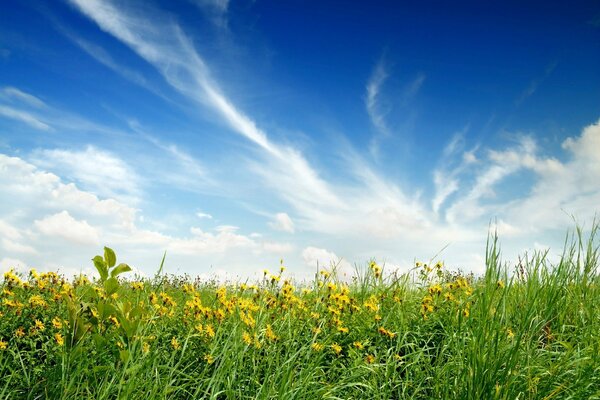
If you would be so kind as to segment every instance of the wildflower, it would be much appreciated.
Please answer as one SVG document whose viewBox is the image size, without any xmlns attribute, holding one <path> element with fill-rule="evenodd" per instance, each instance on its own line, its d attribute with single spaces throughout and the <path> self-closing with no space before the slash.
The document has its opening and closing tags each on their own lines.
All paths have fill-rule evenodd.
<svg viewBox="0 0 600 400">
<path fill-rule="evenodd" d="M 444 299 L 447 301 L 452 301 L 454 300 L 454 296 L 450 292 L 446 292 L 445 294 L 444 292 Z"/>
<path fill-rule="evenodd" d="M 114 324 L 117 328 L 120 327 L 120 324 L 118 320 L 115 316 L 111 316 L 107 319 Z"/>
<path fill-rule="evenodd" d="M 150 346 L 148 342 L 143 342 L 142 347 L 142 352 L 145 354 L 149 352 L 150 348 Z"/>
<path fill-rule="evenodd" d="M 56 317 L 52 319 L 52 324 L 55 329 L 61 329 L 63 325 L 61 321 L 57 318 Z"/>
<path fill-rule="evenodd" d="M 349 331 L 350 330 L 346 327 L 340 326 L 337 327 L 338 332 L 343 333 L 348 333 Z"/>
<path fill-rule="evenodd" d="M 214 357 L 210 354 L 205 354 L 203 358 L 209 365 L 214 363 Z"/>
<path fill-rule="evenodd" d="M 35 329 L 42 331 L 46 330 L 44 325 L 40 320 L 36 319 L 34 323 L 35 323 Z"/>
<path fill-rule="evenodd" d="M 251 336 L 248 332 L 244 331 L 242 335 L 242 339 L 247 345 L 251 345 L 253 342 L 253 340 Z"/>
<path fill-rule="evenodd" d="M 321 344 L 316 342 L 312 344 L 311 347 L 312 350 L 318 352 L 322 350 L 324 346 Z"/>
<path fill-rule="evenodd" d="M 24 329 L 23 327 L 18 327 L 14 334 L 16 338 L 22 338 L 25 334 Z"/>
<path fill-rule="evenodd" d="M 509 339 L 513 339 L 515 335 L 513 331 L 509 328 L 507 328 L 507 336 Z"/>
<path fill-rule="evenodd" d="M 337 344 L 338 343 L 334 343 L 331 345 L 331 349 L 338 355 L 342 352 L 342 347 Z"/>
<path fill-rule="evenodd" d="M 374 319 L 377 323 L 378 322 L 382 320 L 382 316 L 380 314 L 376 314 L 374 317 Z"/>
<path fill-rule="evenodd" d="M 135 290 L 143 290 L 144 286 L 143 282 L 133 282 L 131 285 L 132 289 Z"/>
<path fill-rule="evenodd" d="M 353 344 L 353 346 L 359 350 L 363 350 L 364 349 L 364 345 L 359 341 L 355 341 Z"/>
<path fill-rule="evenodd" d="M 268 340 L 275 341 L 279 339 L 278 336 L 276 336 L 270 324 L 267 324 L 266 329 L 265 336 L 266 336 Z"/>
<path fill-rule="evenodd" d="M 428 292 L 432 295 L 436 294 L 438 295 L 442 293 L 442 288 L 440 284 L 436 284 L 434 285 L 429 287 Z"/>
<path fill-rule="evenodd" d="M 54 337 L 56 342 L 59 346 L 62 346 L 64 344 L 64 340 L 63 336 L 59 333 L 55 333 Z"/>
<path fill-rule="evenodd" d="M 5 350 L 7 348 L 8 344 L 8 343 L 0 339 L 0 350 Z"/>
<path fill-rule="evenodd" d="M 470 314 L 469 308 L 467 307 L 465 307 L 462 312 L 463 316 L 466 318 L 468 318 Z"/>
<path fill-rule="evenodd" d="M 497 285 L 498 288 L 503 289 L 504 289 L 505 285 L 503 281 L 502 280 L 498 280 Z"/>
<path fill-rule="evenodd" d="M 213 328 L 212 325 L 206 325 L 204 331 L 206 333 L 207 337 L 212 338 L 215 336 L 215 333 Z"/>
<path fill-rule="evenodd" d="M 327 279 L 330 275 L 330 273 L 329 272 L 325 270 L 321 270 L 320 272 L 319 270 L 320 275 L 322 275 L 324 279 Z"/>
<path fill-rule="evenodd" d="M 375 356 L 371 354 L 369 354 L 365 357 L 365 361 L 367 364 L 371 364 L 375 362 Z"/>
<path fill-rule="evenodd" d="M 314 327 L 313 326 L 312 331 L 315 335 L 319 335 L 317 334 L 321 333 L 322 329 L 319 327 Z"/>
<path fill-rule="evenodd" d="M 176 337 L 174 336 L 171 340 L 171 346 L 172 346 L 174 350 L 178 350 L 181 346 Z"/>
<path fill-rule="evenodd" d="M 396 333 L 389 331 L 383 327 L 379 327 L 378 330 L 379 333 L 390 338 L 394 338 L 396 335 Z"/>
</svg>

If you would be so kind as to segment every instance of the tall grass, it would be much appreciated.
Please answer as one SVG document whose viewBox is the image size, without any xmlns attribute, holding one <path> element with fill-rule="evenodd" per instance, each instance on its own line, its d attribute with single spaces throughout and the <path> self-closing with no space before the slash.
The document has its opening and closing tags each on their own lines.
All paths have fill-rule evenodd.
<svg viewBox="0 0 600 400">
<path fill-rule="evenodd" d="M 219 284 L 158 275 L 145 281 L 119 281 L 115 258 L 111 250 L 93 260 L 102 277 L 92 282 L 82 278 L 71 284 L 55 274 L 31 274 L 27 277 L 8 272 L 0 288 L 0 398 L 189 399 L 314 399 L 600 399 L 600 306 L 598 224 L 594 224 L 587 237 L 580 228 L 567 238 L 560 262 L 551 265 L 545 251 L 522 256 L 519 264 L 509 268 L 502 264 L 497 238 L 491 235 L 487 245 L 485 275 L 478 277 L 466 276 L 437 265 L 420 265 L 408 275 L 387 274 L 373 261 L 347 285 L 325 271 L 316 275 L 314 282 L 296 286 L 281 273 L 267 274 L 259 284 Z"/>
</svg>

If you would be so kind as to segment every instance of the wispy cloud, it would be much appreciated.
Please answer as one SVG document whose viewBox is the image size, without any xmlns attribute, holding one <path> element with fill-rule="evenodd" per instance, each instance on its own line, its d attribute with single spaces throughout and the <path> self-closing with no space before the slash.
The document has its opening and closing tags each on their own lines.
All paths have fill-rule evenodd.
<svg viewBox="0 0 600 400">
<path fill-rule="evenodd" d="M 518 106 L 522 104 L 524 100 L 533 95 L 544 81 L 549 78 L 552 73 L 555 69 L 558 63 L 557 62 L 553 62 L 546 67 L 543 75 L 539 77 L 532 80 L 529 85 L 521 94 L 516 100 L 515 103 Z"/>
<path fill-rule="evenodd" d="M 161 72 L 167 82 L 182 94 L 194 101 L 207 106 L 216 111 L 231 128 L 257 146 L 275 165 L 275 173 L 285 174 L 287 183 L 279 188 L 288 191 L 290 196 L 307 198 L 322 203 L 336 204 L 340 202 L 327 184 L 296 149 L 286 146 L 279 145 L 270 140 L 265 132 L 257 126 L 255 122 L 236 107 L 222 92 L 218 86 L 210 77 L 208 68 L 190 41 L 177 25 L 159 16 L 154 16 L 153 23 L 149 23 L 144 17 L 118 8 L 111 2 L 71 0 L 82 12 L 97 23 L 101 28 L 126 44 Z M 160 26 L 161 30 L 153 30 L 152 26 Z"/>
<path fill-rule="evenodd" d="M 381 87 L 389 76 L 384 58 L 381 58 L 376 65 L 370 77 L 366 86 L 366 96 L 365 103 L 367 111 L 372 123 L 378 130 L 382 134 L 388 136 L 390 132 L 385 121 L 385 117 L 386 111 L 381 110 L 380 95 Z"/>
<path fill-rule="evenodd" d="M 154 91 L 144 76 L 136 71 L 123 66 L 115 61 L 111 55 L 106 50 L 100 46 L 73 35 L 69 35 L 70 39 L 89 55 L 97 61 L 116 72 L 123 77 L 149 90 Z"/>
<path fill-rule="evenodd" d="M 432 209 L 437 216 L 441 207 L 449 197 L 458 191 L 460 187 L 460 176 L 466 172 L 470 166 L 478 162 L 474 154 L 477 149 L 477 146 L 467 151 L 466 149 L 465 136 L 469 129 L 468 125 L 462 130 L 455 133 L 443 149 L 442 154 L 437 167 L 433 170 L 433 180 L 435 189 L 435 193 L 432 202 Z"/>
<path fill-rule="evenodd" d="M 51 131 L 54 129 L 49 125 L 42 121 L 40 117 L 33 113 L 25 110 L 20 109 L 16 109 L 8 106 L 0 105 L 0 116 L 8 118 L 22 122 L 26 124 L 35 129 L 45 131 Z"/>
<path fill-rule="evenodd" d="M 228 0 L 189 0 L 205 13 L 216 26 L 220 28 L 226 28 L 228 23 L 227 15 L 230 1 Z"/>
<path fill-rule="evenodd" d="M 386 102 L 385 98 L 382 93 L 384 85 L 390 76 L 389 67 L 385 57 L 382 56 L 378 61 L 373 70 L 366 86 L 365 106 L 371 122 L 375 129 L 375 133 L 372 137 L 369 147 L 371 153 L 375 158 L 379 157 L 381 142 L 386 138 L 391 136 L 393 132 L 388 123 L 387 118 L 392 109 L 391 103 Z M 396 99 L 399 107 L 407 107 L 417 94 L 425 81 L 426 77 L 425 73 L 419 72 L 415 78 L 404 87 L 400 94 Z"/>
<path fill-rule="evenodd" d="M 0 93 L 0 98 L 18 101 L 37 108 L 42 108 L 47 107 L 45 103 L 37 97 L 20 89 L 13 87 L 4 87 Z"/>
</svg>

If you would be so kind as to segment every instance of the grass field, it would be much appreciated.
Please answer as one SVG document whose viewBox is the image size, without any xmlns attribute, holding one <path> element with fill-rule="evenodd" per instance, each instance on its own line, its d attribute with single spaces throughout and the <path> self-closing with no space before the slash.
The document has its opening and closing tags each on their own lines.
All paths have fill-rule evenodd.
<svg viewBox="0 0 600 400">
<path fill-rule="evenodd" d="M 496 238 L 490 237 L 486 257 L 487 270 L 483 277 L 465 276 L 439 263 L 417 264 L 411 273 L 397 276 L 373 261 L 347 283 L 339 281 L 335 274 L 322 269 L 312 282 L 302 284 L 288 281 L 283 267 L 265 273 L 262 282 L 221 284 L 158 275 L 153 279 L 133 280 L 126 264 L 118 264 L 111 249 L 93 259 L 99 277 L 66 280 L 56 274 L 31 272 L 25 277 L 8 271 L 0 288 L 0 398 L 188 399 L 195 398 L 230 399 L 589 399 L 600 399 L 600 280 L 597 273 L 599 254 L 596 223 L 588 236 L 578 230 L 567 241 L 561 261 L 551 266 L 543 252 L 526 256 L 519 265 L 506 268 L 501 264 Z"/>
</svg>

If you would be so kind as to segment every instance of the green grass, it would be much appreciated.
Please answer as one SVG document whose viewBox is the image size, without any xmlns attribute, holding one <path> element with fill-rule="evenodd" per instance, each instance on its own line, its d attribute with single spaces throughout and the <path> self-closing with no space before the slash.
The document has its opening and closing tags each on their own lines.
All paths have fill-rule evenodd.
<svg viewBox="0 0 600 400">
<path fill-rule="evenodd" d="M 261 283 L 219 285 L 214 282 L 192 282 L 185 278 L 158 275 L 151 280 L 131 281 L 122 279 L 127 265 L 116 266 L 116 258 L 110 249 L 93 260 L 101 278 L 91 282 L 81 278 L 72 283 L 55 274 L 31 274 L 27 277 L 8 273 L 0 287 L 0 398 L 188 399 L 192 398 L 225 399 L 600 399 L 600 280 L 597 273 L 599 254 L 596 223 L 586 239 L 580 229 L 567 240 L 561 261 L 551 266 L 543 252 L 523 257 L 521 264 L 509 270 L 502 265 L 496 238 L 491 237 L 487 247 L 485 276 L 464 276 L 439 265 L 420 266 L 407 275 L 387 274 L 375 262 L 358 272 L 353 281 L 346 284 L 327 274 L 318 274 L 313 282 L 295 285 L 280 274 L 267 274 Z"/>
</svg>

